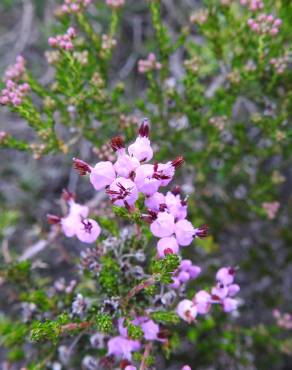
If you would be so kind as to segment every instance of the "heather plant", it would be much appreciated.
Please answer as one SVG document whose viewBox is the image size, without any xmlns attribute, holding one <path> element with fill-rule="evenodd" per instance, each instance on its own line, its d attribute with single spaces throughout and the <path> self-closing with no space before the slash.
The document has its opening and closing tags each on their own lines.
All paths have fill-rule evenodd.
<svg viewBox="0 0 292 370">
<path fill-rule="evenodd" d="M 49 342 L 53 346 L 58 344 L 60 366 L 70 366 L 74 361 L 70 354 L 74 349 L 60 344 L 63 336 L 75 335 L 74 346 L 86 335 L 88 342 L 83 348 L 97 348 L 100 357 L 95 358 L 88 354 L 82 360 L 82 366 L 87 369 L 118 366 L 123 369 L 143 369 L 155 367 L 155 353 L 161 346 L 168 357 L 172 350 L 172 335 L 168 328 L 179 323 L 180 319 L 192 325 L 200 316 L 209 314 L 212 306 L 220 306 L 226 314 L 237 309 L 238 301 L 235 297 L 241 288 L 234 282 L 236 270 L 231 267 L 222 267 L 217 272 L 214 286 L 210 289 L 201 289 L 187 298 L 185 289 L 188 281 L 197 279 L 201 272 L 201 268 L 193 264 L 191 260 L 181 258 L 181 250 L 191 245 L 194 239 L 207 237 L 207 225 L 195 227 L 187 219 L 187 200 L 181 198 L 179 187 L 164 194 L 157 190 L 168 185 L 183 162 L 182 156 L 166 163 L 147 164 L 154 157 L 149 137 L 149 124 L 147 119 L 141 123 L 138 139 L 126 149 L 123 141 L 119 136 L 111 139 L 111 146 L 117 153 L 116 162 L 102 161 L 92 167 L 82 160 L 74 158 L 74 166 L 81 176 L 89 175 L 90 182 L 96 191 L 104 190 L 113 206 L 114 213 L 132 224 L 134 228 L 124 228 L 125 232 L 120 232 L 120 223 L 113 218 L 107 222 L 102 218 L 89 218 L 89 207 L 76 202 L 73 194 L 66 190 L 62 193 L 69 210 L 63 218 L 49 213 L 48 220 L 54 226 L 56 238 L 61 232 L 68 238 L 76 237 L 83 243 L 96 245 L 82 251 L 80 263 L 80 281 L 72 280 L 68 283 L 63 279 L 55 282 L 53 288 L 46 292 L 36 281 L 32 280 L 33 286 L 23 291 L 19 295 L 25 317 L 25 324 L 4 321 L 2 331 L 6 345 L 18 351 L 20 357 L 24 340 L 28 334 L 32 342 Z M 30 283 L 30 265 L 26 262 L 4 269 L 3 279 L 21 278 L 20 285 Z M 47 354 L 39 348 L 43 360 L 29 364 L 31 368 L 54 367 L 56 354 L 52 346 Z M 156 248 L 150 247 L 152 235 L 159 238 Z M 20 333 L 8 341 L 14 330 Z M 104 226 L 104 233 L 98 223 Z M 15 356 L 13 349 L 9 356 Z M 24 276 L 18 274 L 22 269 Z"/>
<path fill-rule="evenodd" d="M 139 2 L 123 1 L 65 0 L 55 8 L 56 23 L 47 31 L 44 57 L 55 73 L 49 83 L 43 85 L 31 70 L 32 61 L 20 54 L 4 73 L 1 85 L 0 104 L 27 122 L 33 135 L 17 137 L 5 130 L 0 132 L 0 148 L 20 150 L 40 161 L 48 155 L 63 159 L 69 175 L 71 159 L 75 173 L 59 183 L 58 195 L 65 186 L 59 201 L 50 196 L 46 226 L 44 209 L 37 221 L 41 240 L 25 251 L 11 256 L 6 245 L 21 216 L 4 202 L 0 223 L 2 231 L 4 263 L 1 267 L 0 284 L 13 293 L 4 296 L 12 303 L 12 311 L 0 317 L 1 344 L 5 347 L 9 364 L 30 369 L 90 369 L 117 368 L 129 370 L 160 369 L 170 366 L 184 370 L 212 365 L 219 368 L 266 369 L 272 363 L 279 368 L 283 357 L 292 353 L 289 335 L 291 316 L 280 313 L 281 305 L 291 300 L 277 292 L 273 295 L 258 294 L 255 281 L 265 285 L 261 278 L 272 273 L 261 264 L 265 250 L 271 250 L 276 263 L 279 244 L 284 250 L 292 239 L 289 223 L 290 212 L 289 199 L 280 196 L 289 183 L 291 123 L 291 33 L 292 9 L 289 1 L 205 0 L 198 6 L 189 5 L 185 13 L 165 19 L 164 15 L 172 10 L 166 2 L 155 0 Z M 260 319 L 247 326 L 244 318 L 248 311 L 238 283 L 245 276 L 251 277 L 246 291 L 255 289 L 256 304 L 267 302 L 268 310 L 277 319 L 268 324 Z M 48 249 L 66 262 L 63 276 L 43 273 L 44 263 L 33 259 Z M 131 47 L 128 39 L 127 21 L 141 13 L 145 14 L 138 43 L 135 27 Z M 227 236 L 237 257 L 221 258 Z M 72 176 L 80 176 L 72 187 Z M 244 248 L 250 253 L 242 260 Z M 193 344 L 190 352 L 186 342 Z M 291 256 L 287 250 L 287 264 Z"/>
</svg>

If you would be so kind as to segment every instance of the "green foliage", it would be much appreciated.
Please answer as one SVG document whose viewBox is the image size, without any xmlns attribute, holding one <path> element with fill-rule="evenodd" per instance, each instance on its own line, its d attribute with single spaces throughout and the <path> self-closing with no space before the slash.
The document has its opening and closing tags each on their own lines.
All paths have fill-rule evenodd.
<svg viewBox="0 0 292 370">
<path fill-rule="evenodd" d="M 46 291 L 40 290 L 37 290 L 29 292 L 24 292 L 20 294 L 20 299 L 24 301 L 33 303 L 42 311 L 47 311 L 53 308 L 54 304 L 53 299 L 49 298 L 45 292 Z"/>
<path fill-rule="evenodd" d="M 1 316 L 0 317 L 0 343 L 6 347 L 10 348 L 12 347 L 21 345 L 24 341 L 28 330 L 26 325 L 22 323 L 15 321 L 13 321 L 8 318 Z"/>
<path fill-rule="evenodd" d="M 31 262 L 29 261 L 20 261 L 22 262 L 18 262 L 4 265 L 0 267 L 0 274 L 5 277 L 6 280 L 10 282 L 15 283 L 21 284 L 26 283 L 30 280 L 31 268 Z"/>
<path fill-rule="evenodd" d="M 97 329 L 100 331 L 108 334 L 112 332 L 113 328 L 113 326 L 112 317 L 108 314 L 102 313 L 98 313 L 95 318 Z"/>
<path fill-rule="evenodd" d="M 136 210 L 132 212 L 130 212 L 125 208 L 123 207 L 113 206 L 113 211 L 115 214 L 117 216 L 125 219 L 132 223 L 140 225 L 142 224 L 141 219 L 141 214 L 139 210 Z"/>
<path fill-rule="evenodd" d="M 34 321 L 31 328 L 30 337 L 33 342 L 47 341 L 47 340 L 52 342 L 55 343 L 57 342 L 61 333 L 61 325 L 58 321 L 47 320 L 43 322 L 38 321 Z"/>
<path fill-rule="evenodd" d="M 22 360 L 25 356 L 25 352 L 20 348 L 14 348 L 10 350 L 8 354 L 8 358 L 10 362 L 16 362 Z"/>
<path fill-rule="evenodd" d="M 156 321 L 163 324 L 176 324 L 180 322 L 180 320 L 178 316 L 175 312 L 167 311 L 157 311 L 151 313 L 151 318 Z"/>
<path fill-rule="evenodd" d="M 102 269 L 99 275 L 99 283 L 104 291 L 111 296 L 113 295 L 117 295 L 119 290 L 119 275 L 120 269 L 118 263 L 112 257 L 108 255 L 105 255 L 101 257 Z"/>
<path fill-rule="evenodd" d="M 128 323 L 127 327 L 128 331 L 128 337 L 134 340 L 139 340 L 143 338 L 143 331 L 140 326 L 132 324 L 133 323 Z"/>
<path fill-rule="evenodd" d="M 170 284 L 172 281 L 172 274 L 178 267 L 180 262 L 180 258 L 178 255 L 174 254 L 167 254 L 167 255 L 164 259 L 160 259 L 153 262 L 151 267 L 153 274 L 159 274 L 158 278 L 162 283 L 166 284 Z"/>
<path fill-rule="evenodd" d="M 2 210 L 1 214 L 0 215 L 0 236 L 3 237 L 7 228 L 12 226 L 16 224 L 18 220 L 19 216 L 19 213 L 15 210 Z"/>
</svg>

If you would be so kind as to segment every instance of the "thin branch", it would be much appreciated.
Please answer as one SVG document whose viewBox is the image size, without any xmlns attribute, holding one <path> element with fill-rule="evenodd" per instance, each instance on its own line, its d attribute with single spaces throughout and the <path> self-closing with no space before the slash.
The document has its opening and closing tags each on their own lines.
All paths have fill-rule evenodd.
<svg viewBox="0 0 292 370">
<path fill-rule="evenodd" d="M 64 333 L 80 329 L 86 329 L 94 325 L 94 322 L 88 321 L 87 322 L 75 323 L 70 323 L 62 326 L 61 329 L 61 333 Z"/>
<path fill-rule="evenodd" d="M 154 276 L 151 276 L 151 277 L 147 279 L 130 290 L 124 300 L 124 301 L 121 302 L 121 306 L 123 307 L 127 306 L 128 303 L 131 298 L 137 294 L 142 290 L 147 288 L 152 285 L 155 284 L 156 280 Z"/>
<path fill-rule="evenodd" d="M 152 342 L 148 342 L 145 347 L 145 348 L 141 363 L 140 368 L 139 370 L 146 370 L 147 368 L 147 363 L 146 363 L 152 349 L 152 344 L 153 346 Z"/>
<path fill-rule="evenodd" d="M 57 228 L 52 230 L 49 234 L 47 239 L 42 239 L 38 241 L 38 242 L 27 248 L 23 254 L 17 259 L 20 261 L 22 261 L 30 259 L 43 250 L 51 243 L 56 239 L 60 232 Z"/>
</svg>

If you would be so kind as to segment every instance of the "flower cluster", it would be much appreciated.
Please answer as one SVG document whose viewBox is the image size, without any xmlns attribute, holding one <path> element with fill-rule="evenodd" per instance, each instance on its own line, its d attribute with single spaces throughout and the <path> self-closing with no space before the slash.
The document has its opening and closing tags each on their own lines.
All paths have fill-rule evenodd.
<svg viewBox="0 0 292 370">
<path fill-rule="evenodd" d="M 221 0 L 220 3 L 222 6 L 230 6 L 232 2 L 232 0 Z"/>
<path fill-rule="evenodd" d="M 119 335 L 112 338 L 108 341 L 108 355 L 114 355 L 115 357 L 130 360 L 132 356 L 132 352 L 138 351 L 141 347 L 140 341 L 129 338 L 128 329 L 124 326 L 125 320 L 124 318 L 119 318 L 118 323 Z M 144 339 L 150 341 L 156 340 L 162 342 L 167 341 L 160 333 L 159 325 L 152 320 L 147 317 L 136 317 L 131 323 L 131 325 L 139 326 L 142 330 Z"/>
<path fill-rule="evenodd" d="M 168 192 L 164 195 L 158 191 L 152 194 L 147 194 L 148 196 L 145 201 L 145 204 L 149 211 L 149 219 L 151 223 L 150 228 L 152 234 L 160 239 L 157 244 L 157 251 L 159 256 L 162 257 L 169 253 L 173 253 L 178 254 L 180 245 L 182 247 L 190 245 L 195 237 L 204 238 L 207 233 L 207 226 L 204 225 L 199 228 L 194 228 L 192 224 L 186 219 L 187 213 L 187 201 L 182 199 L 179 192 L 179 188 L 175 188 L 172 192 Z M 167 180 L 162 180 L 167 182 L 163 185 L 166 185 L 170 182 Z"/>
<path fill-rule="evenodd" d="M 63 14 L 77 13 L 92 3 L 92 0 L 65 0 L 61 7 L 61 10 Z"/>
<path fill-rule="evenodd" d="M 190 15 L 190 22 L 192 23 L 196 23 L 200 25 L 203 25 L 208 20 L 209 12 L 207 9 L 200 9 Z"/>
<path fill-rule="evenodd" d="M 2 89 L 0 97 L 0 104 L 5 105 L 12 104 L 10 105 L 16 106 L 20 105 L 22 102 L 27 92 L 29 91 L 30 87 L 28 83 L 19 84 L 9 79 L 9 80 L 6 81 L 4 90 Z"/>
<path fill-rule="evenodd" d="M 180 262 L 180 265 L 178 269 L 173 274 L 172 279 L 173 281 L 171 285 L 170 283 L 170 287 L 176 289 L 180 288 L 183 284 L 187 283 L 188 281 L 196 279 L 200 274 L 201 273 L 201 269 L 199 266 L 193 265 L 191 260 L 185 259 Z"/>
<path fill-rule="evenodd" d="M 58 35 L 55 37 L 49 37 L 48 42 L 51 47 L 59 48 L 65 50 L 72 50 L 74 46 L 72 41 L 76 36 L 76 32 L 74 28 L 73 27 L 69 27 L 67 31 L 64 35 Z"/>
<path fill-rule="evenodd" d="M 88 64 L 88 51 L 86 50 L 78 52 L 77 51 L 73 52 L 73 58 L 77 61 L 82 65 L 84 66 Z"/>
<path fill-rule="evenodd" d="M 264 2 L 261 0 L 240 0 L 240 4 L 243 6 L 247 7 L 250 10 L 254 12 L 260 10 L 262 10 L 264 7 Z"/>
<path fill-rule="evenodd" d="M 202 290 L 196 293 L 192 300 L 185 299 L 180 302 L 177 307 L 177 314 L 184 320 L 189 323 L 193 322 L 198 314 L 202 315 L 206 314 L 210 311 L 212 304 L 220 304 L 225 312 L 230 312 L 238 308 L 238 302 L 236 299 L 232 298 L 239 292 L 240 288 L 237 284 L 234 284 L 235 270 L 230 267 L 224 267 L 219 269 L 216 275 L 216 285 L 212 288 L 210 293 L 204 290 Z"/>
<path fill-rule="evenodd" d="M 147 119 L 145 119 L 139 129 L 139 135 L 134 143 L 129 146 L 127 152 L 122 138 L 116 137 L 111 140 L 112 149 L 117 153 L 117 159 L 114 164 L 109 161 L 103 161 L 99 162 L 93 167 L 81 160 L 77 159 L 73 159 L 75 168 L 78 170 L 80 175 L 84 175 L 89 174 L 91 183 L 96 190 L 105 189 L 112 203 L 117 206 L 126 207 L 131 213 L 135 208 L 135 204 L 139 197 L 140 192 L 145 198 L 145 206 L 148 212 L 143 215 L 143 219 L 149 223 L 152 234 L 160 239 L 157 244 L 157 251 L 159 256 L 163 257 L 168 253 L 179 253 L 179 246 L 189 246 L 195 237 L 205 237 L 207 232 L 207 225 L 195 229 L 192 224 L 186 220 L 187 212 L 187 201 L 180 198 L 180 190 L 177 188 L 165 195 L 159 192 L 159 188 L 167 186 L 171 181 L 177 168 L 183 164 L 183 158 L 179 156 L 175 160 L 163 163 L 146 164 L 153 158 L 153 150 L 150 143 L 149 137 L 149 124 Z"/>
<path fill-rule="evenodd" d="M 115 39 L 108 35 L 104 34 L 102 36 L 102 42 L 101 47 L 103 51 L 111 50 L 116 46 L 117 42 Z"/>
<path fill-rule="evenodd" d="M 158 62 L 154 53 L 150 53 L 147 58 L 148 59 L 142 60 L 144 59 L 139 60 L 138 65 L 138 69 L 139 73 L 146 73 L 150 71 L 156 70 L 160 70 L 162 66 L 160 62 Z"/>
<path fill-rule="evenodd" d="M 25 67 L 26 62 L 24 58 L 20 55 L 16 57 L 16 62 L 15 64 L 8 67 L 4 74 L 4 77 L 6 81 L 9 80 L 18 81 L 22 77 L 25 72 L 26 68 Z"/>
<path fill-rule="evenodd" d="M 17 56 L 15 64 L 8 67 L 4 75 L 5 82 L 5 86 L 2 90 L 0 96 L 0 104 L 5 105 L 10 104 L 14 106 L 17 106 L 21 104 L 25 95 L 29 91 L 30 87 L 28 83 L 19 83 L 19 81 L 23 76 L 25 72 L 25 63 L 26 65 L 25 59 L 21 56 Z"/>
<path fill-rule="evenodd" d="M 282 313 L 277 309 L 276 308 L 273 312 L 273 315 L 277 322 L 277 324 L 278 326 L 287 330 L 291 330 L 292 328 L 292 315 L 289 313 Z"/>
<path fill-rule="evenodd" d="M 291 55 L 287 54 L 283 56 L 278 58 L 272 58 L 270 61 L 270 63 L 273 67 L 276 73 L 280 75 L 281 74 L 283 74 L 285 70 L 286 70 L 288 65 L 291 61 Z"/>
<path fill-rule="evenodd" d="M 279 27 L 280 27 L 282 23 L 281 19 L 277 18 L 276 19 L 273 15 L 260 14 L 257 18 L 253 19 L 254 18 L 250 18 L 247 22 L 247 23 L 251 30 L 258 34 L 263 35 L 267 35 L 274 36 L 278 34 L 279 32 Z"/>
<path fill-rule="evenodd" d="M 137 370 L 137 368 L 135 366 L 129 365 L 125 367 L 125 370 Z M 186 365 L 185 365 L 180 369 L 183 370 L 192 370 L 190 366 Z"/>
<path fill-rule="evenodd" d="M 91 243 L 95 242 L 100 234 L 101 230 L 98 224 L 95 220 L 88 218 L 89 208 L 86 206 L 81 205 L 75 202 L 73 194 L 65 190 L 63 192 L 63 197 L 67 202 L 69 207 L 69 211 L 66 217 L 61 218 L 57 216 L 50 214 L 47 215 L 48 222 L 52 224 L 58 224 L 60 225 L 65 236 L 70 238 L 75 236 L 82 242 L 87 243 Z"/>
<path fill-rule="evenodd" d="M 201 64 L 201 60 L 196 56 L 195 56 L 190 59 L 184 61 L 184 65 L 187 70 L 195 74 L 199 71 Z"/>
<path fill-rule="evenodd" d="M 262 205 L 262 207 L 265 212 L 267 216 L 270 220 L 274 219 L 280 207 L 280 203 L 276 201 L 272 202 L 264 202 Z"/>
<path fill-rule="evenodd" d="M 122 7 L 125 3 L 125 0 L 106 0 L 106 4 L 112 8 L 115 9 Z"/>
</svg>

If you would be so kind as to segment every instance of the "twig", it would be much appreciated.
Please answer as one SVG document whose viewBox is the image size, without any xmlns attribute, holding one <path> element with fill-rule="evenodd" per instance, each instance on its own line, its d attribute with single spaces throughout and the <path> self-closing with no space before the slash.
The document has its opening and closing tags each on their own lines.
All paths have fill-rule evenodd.
<svg viewBox="0 0 292 370">
<path fill-rule="evenodd" d="M 155 281 L 156 281 L 154 276 L 151 276 L 151 277 L 147 279 L 130 290 L 123 301 L 121 302 L 121 306 L 125 307 L 128 303 L 131 298 L 137 294 L 142 290 L 147 288 L 155 283 Z"/>
<path fill-rule="evenodd" d="M 40 240 L 36 243 L 26 249 L 26 250 L 18 259 L 19 261 L 23 261 L 29 259 L 30 259 L 43 250 L 52 242 L 56 239 L 59 234 L 59 230 L 56 228 L 57 229 L 53 229 L 49 234 L 47 239 L 42 239 Z"/>
<path fill-rule="evenodd" d="M 144 353 L 142 359 L 141 363 L 140 368 L 139 370 L 146 370 L 147 366 L 146 361 L 149 356 L 152 349 L 152 342 L 148 342 L 145 347 Z"/>
<path fill-rule="evenodd" d="M 4 237 L 2 244 L 2 252 L 4 259 L 5 263 L 10 263 L 12 262 L 12 258 L 9 251 L 9 247 L 8 240 L 5 238 Z"/>
<path fill-rule="evenodd" d="M 79 329 L 85 329 L 89 327 L 94 325 L 94 322 L 88 321 L 87 322 L 75 323 L 70 323 L 62 326 L 61 329 L 61 333 L 63 333 L 73 331 Z"/>
</svg>

